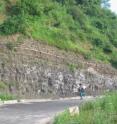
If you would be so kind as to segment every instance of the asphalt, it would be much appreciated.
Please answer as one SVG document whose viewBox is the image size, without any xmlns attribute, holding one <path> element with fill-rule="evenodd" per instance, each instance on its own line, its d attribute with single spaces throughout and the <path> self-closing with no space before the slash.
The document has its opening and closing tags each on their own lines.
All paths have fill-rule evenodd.
<svg viewBox="0 0 117 124">
<path fill-rule="evenodd" d="M 57 115 L 57 113 L 61 112 L 66 109 L 70 107 L 78 105 L 82 103 L 82 100 L 76 99 L 72 99 L 74 100 L 58 100 L 54 101 L 40 102 L 35 102 L 23 103 L 17 104 L 5 105 L 0 107 L 0 124 L 42 124 L 42 122 L 43 122 L 47 119 L 51 117 L 53 117 Z"/>
</svg>

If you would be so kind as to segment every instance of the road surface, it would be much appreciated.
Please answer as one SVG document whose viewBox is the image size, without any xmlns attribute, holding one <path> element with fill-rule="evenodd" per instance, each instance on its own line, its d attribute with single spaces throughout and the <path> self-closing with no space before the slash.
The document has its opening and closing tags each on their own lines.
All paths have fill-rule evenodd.
<svg viewBox="0 0 117 124">
<path fill-rule="evenodd" d="M 65 109 L 72 106 L 79 105 L 82 101 L 77 99 L 75 100 L 63 100 L 43 102 L 38 102 L 22 103 L 18 104 L 6 105 L 0 107 L 0 124 L 42 124 L 42 121 L 47 118 L 49 117 L 53 117 L 54 116 L 59 112 L 63 111 Z"/>
</svg>

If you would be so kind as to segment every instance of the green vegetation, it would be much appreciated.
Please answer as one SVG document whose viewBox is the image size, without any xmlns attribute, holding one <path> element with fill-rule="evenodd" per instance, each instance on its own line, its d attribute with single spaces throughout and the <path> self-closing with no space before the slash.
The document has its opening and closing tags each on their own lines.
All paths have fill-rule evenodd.
<svg viewBox="0 0 117 124">
<path fill-rule="evenodd" d="M 8 84 L 4 83 L 6 82 L 0 81 L 0 100 L 4 101 L 11 100 L 15 99 L 15 96 L 11 95 L 12 94 L 5 93 L 8 87 Z M 10 83 L 9 86 L 14 84 L 12 83 Z"/>
<path fill-rule="evenodd" d="M 4 82 L 0 81 L 0 89 L 5 89 L 7 86 Z"/>
<path fill-rule="evenodd" d="M 0 34 L 3 35 L 10 35 L 18 33 L 20 33 L 38 40 L 68 51 L 73 51 L 84 56 L 84 58 L 89 59 L 95 59 L 101 61 L 99 60 L 106 62 L 111 62 L 114 67 L 116 67 L 117 63 L 117 59 L 113 59 L 113 55 L 117 57 L 117 53 L 116 55 L 117 49 L 117 16 L 108 9 L 108 1 L 110 0 L 1 0 L 0 3 Z M 12 47 L 11 45 L 10 48 Z"/>
<path fill-rule="evenodd" d="M 0 94 L 0 100 L 4 101 L 13 100 L 15 99 L 15 97 L 9 94 Z"/>
<path fill-rule="evenodd" d="M 73 72 L 78 68 L 77 65 L 73 64 L 68 64 L 69 69 L 72 73 Z"/>
<path fill-rule="evenodd" d="M 98 100 L 85 103 L 80 107 L 80 115 L 71 116 L 68 111 L 66 111 L 57 117 L 55 119 L 54 124 L 117 124 L 117 91 L 116 93 L 112 93 L 103 98 Z"/>
</svg>

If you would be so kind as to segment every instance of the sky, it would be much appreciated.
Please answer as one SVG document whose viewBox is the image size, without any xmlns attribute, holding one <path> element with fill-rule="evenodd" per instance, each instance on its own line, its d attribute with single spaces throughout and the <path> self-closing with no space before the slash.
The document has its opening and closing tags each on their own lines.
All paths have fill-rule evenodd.
<svg viewBox="0 0 117 124">
<path fill-rule="evenodd" d="M 117 0 L 110 0 L 111 8 L 111 10 L 117 14 Z"/>
</svg>

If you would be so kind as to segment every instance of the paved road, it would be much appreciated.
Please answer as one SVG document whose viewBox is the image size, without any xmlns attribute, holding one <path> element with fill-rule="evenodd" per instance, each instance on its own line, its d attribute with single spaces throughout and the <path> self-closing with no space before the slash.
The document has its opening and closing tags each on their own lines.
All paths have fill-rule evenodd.
<svg viewBox="0 0 117 124">
<path fill-rule="evenodd" d="M 55 114 L 59 112 L 60 112 L 67 108 L 71 106 L 73 106 L 77 105 L 81 103 L 81 100 L 61 100 L 61 101 L 39 102 L 22 103 L 21 104 L 5 105 L 0 107 L 0 124 L 43 124 L 41 123 L 43 119 L 57 115 Z"/>
</svg>

